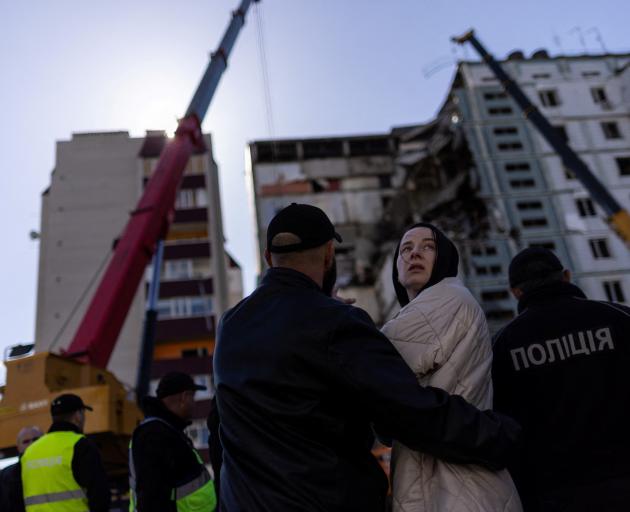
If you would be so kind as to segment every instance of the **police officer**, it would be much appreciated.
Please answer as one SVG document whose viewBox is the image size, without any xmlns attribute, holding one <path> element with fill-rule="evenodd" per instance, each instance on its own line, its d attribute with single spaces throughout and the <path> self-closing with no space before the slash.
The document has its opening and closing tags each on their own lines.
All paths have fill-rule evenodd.
<svg viewBox="0 0 630 512">
<path fill-rule="evenodd" d="M 146 397 L 142 404 L 146 418 L 134 431 L 130 448 L 130 467 L 131 511 L 148 512 L 184 512 L 188 511 L 203 512 L 212 512 L 216 506 L 216 497 L 213 483 L 201 457 L 196 451 L 184 430 L 190 424 L 193 412 L 195 391 L 207 389 L 203 386 L 197 385 L 189 375 L 178 372 L 171 372 L 163 377 L 157 387 L 157 397 Z"/>
<path fill-rule="evenodd" d="M 109 510 L 110 497 L 107 479 L 98 449 L 94 443 L 83 435 L 85 420 L 85 411 L 93 409 L 85 404 L 79 396 L 72 394 L 63 394 L 54 399 L 51 404 L 51 413 L 53 422 L 48 433 L 27 448 L 21 459 L 23 493 L 26 512 L 105 512 Z"/>
<path fill-rule="evenodd" d="M 493 370 L 495 409 L 513 417 L 523 425 L 522 455 L 510 467 L 526 511 L 609 511 L 627 510 L 630 502 L 630 308 L 610 302 L 588 300 L 580 288 L 570 283 L 570 273 L 550 250 L 539 248 L 528 248 L 516 255 L 509 267 L 510 288 L 518 301 L 518 315 L 495 338 Z"/>
</svg>

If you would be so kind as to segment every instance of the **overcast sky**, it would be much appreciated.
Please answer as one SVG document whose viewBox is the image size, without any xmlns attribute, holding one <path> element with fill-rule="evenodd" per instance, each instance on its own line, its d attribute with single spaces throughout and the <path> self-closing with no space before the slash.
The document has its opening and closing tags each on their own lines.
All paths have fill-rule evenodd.
<svg viewBox="0 0 630 512">
<path fill-rule="evenodd" d="M 230 63 L 203 125 L 213 135 L 215 156 L 219 164 L 224 218 L 229 250 L 243 267 L 247 292 L 254 286 L 255 265 L 252 214 L 243 207 L 245 142 L 261 138 L 356 134 L 388 131 L 392 126 L 422 122 L 432 117 L 444 99 L 457 58 L 474 58 L 472 49 L 454 49 L 448 38 L 475 26 L 480 39 L 498 58 L 519 47 L 528 53 L 545 46 L 552 54 L 602 51 L 595 27 L 608 51 L 630 51 L 627 27 L 630 10 L 627 0 L 576 1 L 436 0 L 263 0 L 259 5 L 272 101 L 272 132 L 265 107 L 256 9 L 252 10 L 231 57 Z M 238 0 L 137 0 L 131 1 L 43 0 L 0 1 L 0 102 L 4 119 L 0 127 L 0 164 L 5 192 L 0 208 L 4 244 L 0 256 L 0 347 L 33 341 L 36 297 L 38 242 L 29 240 L 29 231 L 39 229 L 40 195 L 50 182 L 56 141 L 70 139 L 73 132 L 127 130 L 133 136 L 143 136 L 146 129 L 173 129 L 186 107 L 206 65 L 209 53 L 216 48 Z"/>
</svg>

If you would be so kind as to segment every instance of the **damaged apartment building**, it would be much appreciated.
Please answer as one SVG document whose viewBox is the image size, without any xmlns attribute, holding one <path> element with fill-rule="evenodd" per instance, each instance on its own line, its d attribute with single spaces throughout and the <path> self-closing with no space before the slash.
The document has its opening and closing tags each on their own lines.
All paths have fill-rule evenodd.
<svg viewBox="0 0 630 512">
<path fill-rule="evenodd" d="M 338 248 L 340 283 L 344 295 L 354 296 L 377 322 L 383 322 L 398 310 L 390 278 L 394 244 L 407 224 L 421 220 L 430 221 L 441 227 L 458 245 L 461 259 L 460 275 L 482 305 L 494 331 L 515 315 L 516 305 L 509 293 L 507 279 L 508 262 L 522 248 L 538 245 L 553 249 L 573 273 L 574 280 L 591 298 L 624 302 L 630 297 L 630 254 L 606 223 L 603 213 L 516 106 L 482 62 L 460 62 L 457 67 L 453 82 L 435 119 L 425 124 L 393 128 L 388 134 L 295 140 L 253 141 L 249 146 L 249 169 L 257 220 L 260 255 L 265 247 L 265 227 L 276 211 L 292 202 L 313 203 L 327 212 L 345 240 Z M 540 50 L 527 59 L 521 52 L 513 52 L 502 64 L 519 85 L 624 207 L 630 208 L 630 55 L 551 56 Z"/>
</svg>

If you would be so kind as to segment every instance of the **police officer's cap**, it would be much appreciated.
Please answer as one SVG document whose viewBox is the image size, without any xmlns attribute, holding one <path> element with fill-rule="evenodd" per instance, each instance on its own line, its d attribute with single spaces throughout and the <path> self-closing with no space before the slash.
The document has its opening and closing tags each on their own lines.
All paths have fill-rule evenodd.
<svg viewBox="0 0 630 512">
<path fill-rule="evenodd" d="M 156 394 L 159 399 L 187 391 L 207 390 L 208 389 L 204 386 L 196 384 L 192 378 L 187 374 L 180 372 L 170 372 L 162 377 L 158 385 Z"/>
</svg>

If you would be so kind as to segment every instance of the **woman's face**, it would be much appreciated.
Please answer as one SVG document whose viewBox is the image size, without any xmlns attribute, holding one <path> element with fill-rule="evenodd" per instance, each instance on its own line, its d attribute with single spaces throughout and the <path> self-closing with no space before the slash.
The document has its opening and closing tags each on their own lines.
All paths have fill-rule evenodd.
<svg viewBox="0 0 630 512">
<path fill-rule="evenodd" d="M 426 285 L 431 276 L 436 257 L 436 243 L 433 237 L 433 232 L 428 227 L 418 227 L 411 229 L 405 233 L 401 241 L 399 255 L 396 262 L 399 281 L 407 291 L 410 300 L 413 300 L 421 289 Z"/>
</svg>

